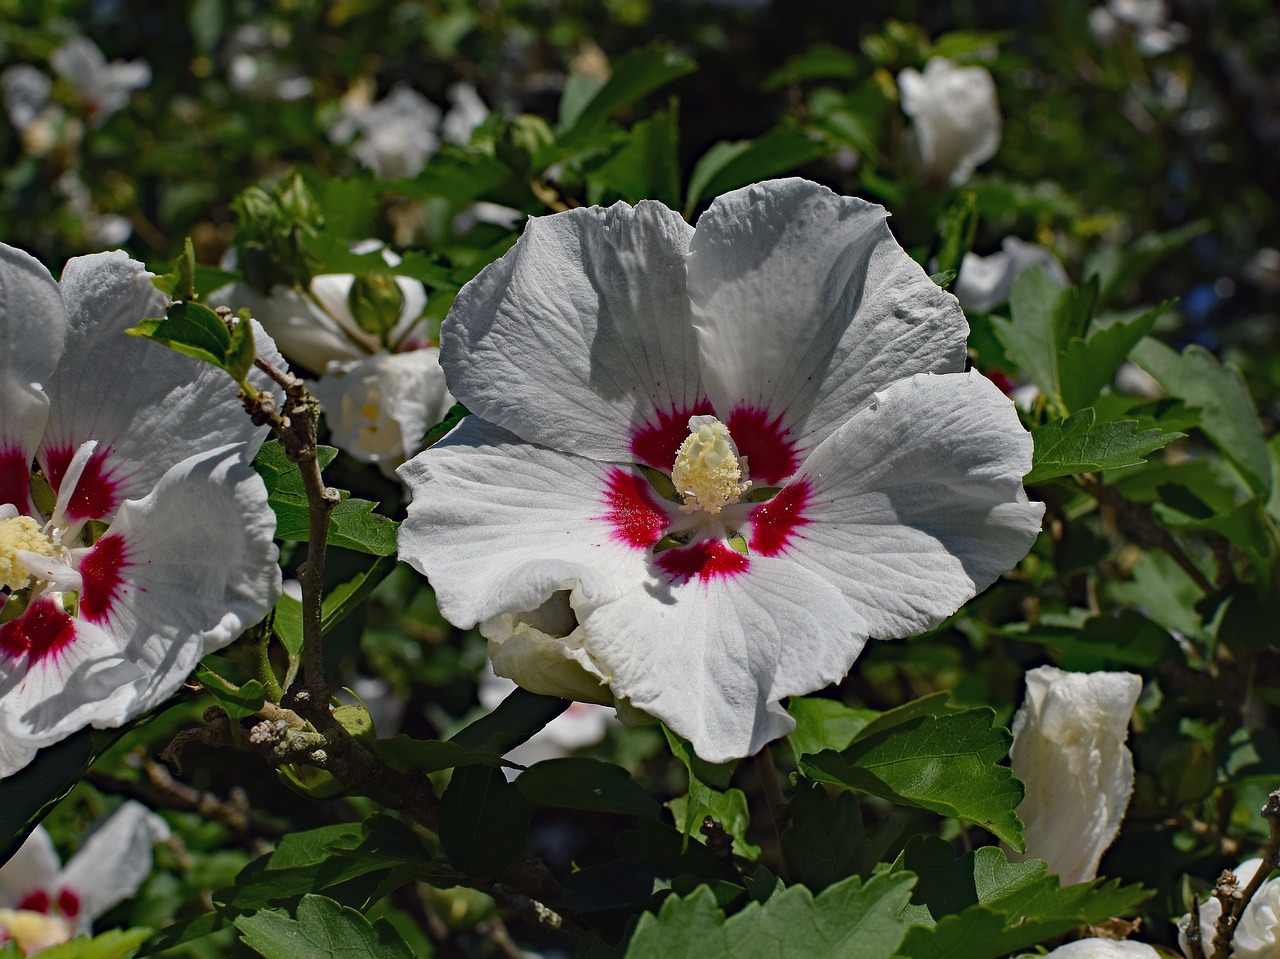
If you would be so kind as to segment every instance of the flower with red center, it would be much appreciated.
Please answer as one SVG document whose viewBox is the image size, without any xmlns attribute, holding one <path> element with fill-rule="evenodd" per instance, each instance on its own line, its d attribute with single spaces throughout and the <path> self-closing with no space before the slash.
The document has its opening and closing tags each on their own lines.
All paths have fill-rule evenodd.
<svg viewBox="0 0 1280 959">
<path fill-rule="evenodd" d="M 517 245 L 461 291 L 441 331 L 441 358 L 451 392 L 475 414 L 400 470 L 414 497 L 400 535 L 400 556 L 429 577 L 444 615 L 462 627 L 480 623 L 498 672 L 537 692 L 614 704 L 660 718 L 712 762 L 748 755 L 795 727 L 780 701 L 841 679 L 870 638 L 905 637 L 933 627 L 1023 557 L 1038 533 L 1043 506 L 1028 502 L 1020 480 L 1030 467 L 1031 441 L 1009 400 L 977 372 L 964 372 L 966 328 L 963 312 L 892 239 L 882 208 L 795 178 L 758 184 L 719 197 L 693 228 L 659 202 L 576 210 L 532 220 Z"/>
<path fill-rule="evenodd" d="M 12 938 L 27 955 L 90 931 L 91 923 L 123 900 L 135 894 L 152 870 L 152 846 L 170 837 L 166 823 L 140 803 L 130 800 L 120 805 L 112 814 L 99 823 L 65 867 L 61 865 L 52 841 L 43 827 L 37 827 L 0 871 L 0 943 Z"/>
<path fill-rule="evenodd" d="M 269 610 L 281 591 L 272 513 L 263 483 L 248 463 L 265 434 L 245 417 L 227 374 L 123 332 L 145 317 L 164 315 L 166 302 L 141 266 L 120 252 L 72 259 L 57 284 L 38 260 L 0 244 L 0 643 L 0 777 L 28 763 L 36 751 L 89 724 L 110 728 L 152 708 L 175 691 L 204 654 L 226 645 Z M 278 357 L 264 335 L 259 347 Z"/>
</svg>

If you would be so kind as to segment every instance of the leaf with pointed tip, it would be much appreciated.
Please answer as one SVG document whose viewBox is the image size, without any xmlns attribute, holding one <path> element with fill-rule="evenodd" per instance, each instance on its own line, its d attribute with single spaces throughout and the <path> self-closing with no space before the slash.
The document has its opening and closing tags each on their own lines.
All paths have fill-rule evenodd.
<svg viewBox="0 0 1280 959">
<path fill-rule="evenodd" d="M 1107 423 L 1096 423 L 1096 411 L 1090 407 L 1076 412 L 1066 419 L 1048 422 L 1032 431 L 1034 446 L 1032 469 L 1023 480 L 1026 486 L 1063 476 L 1112 469 L 1144 463 L 1146 455 L 1186 435 L 1179 432 L 1165 432 L 1158 428 L 1138 432 L 1136 420 L 1124 420 Z"/>
</svg>

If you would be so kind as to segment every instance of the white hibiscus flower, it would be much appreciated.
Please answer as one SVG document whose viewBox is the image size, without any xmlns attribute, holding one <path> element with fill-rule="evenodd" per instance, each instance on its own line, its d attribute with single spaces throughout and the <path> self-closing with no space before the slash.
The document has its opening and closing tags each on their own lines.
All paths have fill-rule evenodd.
<svg viewBox="0 0 1280 959">
<path fill-rule="evenodd" d="M 926 180 L 936 184 L 960 185 L 969 179 L 976 168 L 997 154 L 1001 136 L 1001 118 L 994 81 L 989 71 L 979 66 L 964 67 L 944 58 L 934 57 L 929 60 L 923 73 L 910 68 L 899 72 L 898 81 L 902 110 L 912 121 L 906 137 L 911 160 Z"/>
<path fill-rule="evenodd" d="M 1052 251 L 1038 244 L 1028 242 L 1010 235 L 1001 241 L 1001 250 L 984 257 L 971 252 L 965 254 L 954 287 L 954 293 L 963 308 L 976 312 L 988 312 L 1008 301 L 1015 280 L 1023 273 L 1035 266 L 1040 266 L 1064 288 L 1070 282 L 1064 268 Z"/>
<path fill-rule="evenodd" d="M 1280 877 L 1265 880 L 1245 909 L 1233 936 L 1231 956 L 1235 959 L 1272 959 L 1280 954 Z M 1209 942 L 1222 911 L 1222 903 L 1211 896 L 1198 907 L 1203 941 Z M 1262 859 L 1255 858 L 1245 861 L 1233 870 L 1241 890 L 1251 883 L 1260 868 L 1264 868 Z M 1190 956 L 1186 935 L 1190 916 L 1184 916 L 1179 925 L 1179 945 Z"/>
<path fill-rule="evenodd" d="M 266 434 L 244 415 L 227 374 L 122 332 L 145 317 L 163 315 L 166 303 L 141 265 L 119 252 L 72 259 L 57 284 L 38 260 L 0 244 L 0 626 L 0 777 L 27 764 L 37 749 L 61 740 L 87 724 L 110 728 L 154 707 L 177 689 L 203 655 L 230 642 L 271 608 L 281 592 L 272 514 L 262 481 L 247 463 Z M 259 348 L 271 353 L 270 341 L 262 335 Z"/>
<path fill-rule="evenodd" d="M 88 107 L 90 120 L 93 125 L 100 125 L 111 115 L 124 107 L 133 93 L 150 85 L 152 74 L 149 64 L 142 59 L 125 62 L 117 60 L 109 62 L 93 41 L 82 35 L 67 40 L 50 55 L 50 64 L 54 71 L 71 85 L 82 102 Z"/>
<path fill-rule="evenodd" d="M 580 209 L 531 220 L 517 245 L 463 289 L 442 329 L 442 362 L 451 391 L 476 414 L 399 470 L 414 496 L 400 535 L 400 555 L 430 578 L 444 615 L 461 627 L 481 623 L 499 671 L 532 691 L 621 704 L 661 718 L 711 762 L 749 755 L 795 726 L 779 701 L 841 679 L 870 637 L 901 638 L 934 626 L 1024 556 L 1038 532 L 1043 507 L 1028 502 L 1020 481 L 1030 465 L 1031 442 L 1010 401 L 977 372 L 964 372 L 967 326 L 955 299 L 937 288 L 891 237 L 882 208 L 794 178 L 760 184 L 719 197 L 693 228 L 659 202 Z"/>
<path fill-rule="evenodd" d="M 167 823 L 138 802 L 128 800 L 98 824 L 69 862 L 62 867 L 49 834 L 39 825 L 0 871 L 0 942 L 13 940 L 26 955 L 66 941 L 79 934 L 90 932 L 92 922 L 125 899 L 135 894 L 152 870 L 152 846 L 169 838 Z"/>
</svg>

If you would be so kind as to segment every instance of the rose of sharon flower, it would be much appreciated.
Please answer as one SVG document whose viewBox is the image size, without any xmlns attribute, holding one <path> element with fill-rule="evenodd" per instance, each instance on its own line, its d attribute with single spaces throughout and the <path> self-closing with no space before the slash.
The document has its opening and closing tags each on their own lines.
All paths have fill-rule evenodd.
<svg viewBox="0 0 1280 959">
<path fill-rule="evenodd" d="M 13 940 L 26 955 L 66 941 L 79 934 L 90 932 L 91 923 L 123 900 L 134 895 L 152 871 L 152 846 L 169 838 L 167 823 L 140 803 L 128 800 L 100 822 L 64 868 L 61 864 L 49 834 L 39 825 L 0 871 L 0 943 Z"/>
<path fill-rule="evenodd" d="M 1061 263 L 1050 249 L 1010 236 L 1002 239 L 1000 251 L 984 257 L 971 252 L 965 254 L 954 287 L 954 293 L 963 308 L 975 312 L 987 312 L 1008 301 L 1015 280 L 1023 273 L 1036 266 L 1044 268 L 1049 275 L 1062 286 L 1068 285 L 1069 279 Z"/>
<path fill-rule="evenodd" d="M 1264 882 L 1244 910 L 1233 937 L 1231 956 L 1235 959 L 1273 959 L 1280 954 L 1280 876 Z M 1216 923 L 1221 915 L 1222 905 L 1217 899 L 1211 897 L 1199 907 L 1201 931 L 1205 942 L 1211 941 Z M 1251 859 L 1240 864 L 1234 871 L 1240 887 L 1244 888 L 1251 882 L 1262 864 L 1262 859 Z M 1180 921 L 1179 944 L 1185 954 L 1190 955 L 1186 936 L 1189 914 Z"/>
<path fill-rule="evenodd" d="M 441 421 L 453 403 L 439 365 L 438 350 L 426 345 L 419 333 L 427 296 L 422 282 L 402 276 L 375 278 L 395 283 L 391 296 L 399 298 L 398 314 L 380 330 L 377 323 L 360 323 L 350 301 L 357 278 L 351 274 L 325 274 L 313 277 L 306 291 L 277 284 L 266 298 L 246 283 L 233 284 L 212 292 L 207 301 L 237 310 L 247 307 L 288 358 L 322 375 L 310 388 L 320 402 L 335 444 L 358 460 L 377 464 L 390 471 L 419 450 L 425 430 Z M 354 253 L 368 253 L 382 246 L 376 239 L 355 244 Z M 383 258 L 393 266 L 401 261 L 395 253 L 383 249 Z"/>
<path fill-rule="evenodd" d="M 1038 857 L 1067 885 L 1094 880 L 1101 857 L 1118 833 L 1134 784 L 1133 756 L 1125 745 L 1130 717 L 1143 686 L 1140 675 L 1122 672 L 1074 673 L 1043 665 L 1026 673 L 1026 696 L 1012 723 L 1011 771 L 1026 785 L 1026 794 L 1017 811 L 1025 826 L 1026 853 L 1019 858 Z"/>
<path fill-rule="evenodd" d="M 69 260 L 59 285 L 39 262 L 17 249 L 0 247 L 0 777 L 27 764 L 37 749 L 59 741 L 87 724 L 110 728 L 152 708 L 174 692 L 204 655 L 231 642 L 273 606 L 281 590 L 273 518 L 261 480 L 247 463 L 265 435 L 245 417 L 226 373 L 122 332 L 145 317 L 163 315 L 166 303 L 141 265 L 119 252 Z M 258 347 L 271 356 L 270 342 L 263 334 Z"/>
<path fill-rule="evenodd" d="M 148 87 L 152 77 L 150 65 L 143 60 L 107 62 L 100 49 L 88 38 L 80 36 L 68 39 L 50 55 L 50 65 L 59 76 L 68 81 L 88 108 L 92 125 L 100 125 L 111 115 L 124 107 L 133 92 Z"/>
<path fill-rule="evenodd" d="M 1114 940 L 1102 938 L 1088 938 L 1074 941 L 1051 951 L 1046 955 L 1036 959 L 1161 959 L 1162 954 L 1146 943 L 1124 940 Z"/>
<path fill-rule="evenodd" d="M 531 220 L 517 245 L 462 289 L 442 329 L 441 357 L 451 391 L 476 414 L 399 470 L 414 496 L 400 534 L 400 556 L 429 577 L 444 615 L 460 627 L 481 623 L 499 672 L 535 692 L 627 705 L 661 719 L 711 761 L 742 757 L 795 727 L 779 700 L 840 680 L 869 638 L 906 637 L 935 625 L 1024 556 L 1038 532 L 1043 507 L 1028 502 L 1020 482 L 1030 465 L 1031 443 L 1010 401 L 977 372 L 963 372 L 967 326 L 955 299 L 937 288 L 891 237 L 883 208 L 792 178 L 758 184 L 719 197 L 693 228 L 657 201 L 579 209 Z"/>
<path fill-rule="evenodd" d="M 911 159 L 926 181 L 938 184 L 960 185 L 970 178 L 977 166 L 992 158 L 998 150 L 1001 133 L 1001 120 L 994 81 L 986 69 L 979 66 L 962 67 L 944 58 L 934 57 L 929 60 L 923 73 L 910 68 L 899 72 L 898 81 L 902 110 L 913 120 L 907 134 Z"/>
</svg>

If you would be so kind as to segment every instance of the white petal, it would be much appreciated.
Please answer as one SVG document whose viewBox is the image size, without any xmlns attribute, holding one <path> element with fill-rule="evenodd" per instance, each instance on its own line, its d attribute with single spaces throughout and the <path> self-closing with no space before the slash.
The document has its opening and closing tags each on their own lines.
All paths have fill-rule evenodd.
<svg viewBox="0 0 1280 959">
<path fill-rule="evenodd" d="M 152 845 L 168 838 L 169 830 L 164 821 L 140 803 L 130 800 L 121 804 L 113 813 L 100 823 L 69 862 L 59 878 L 62 888 L 68 889 L 81 899 L 81 921 L 96 919 L 118 903 L 134 895 L 150 874 L 152 867 Z"/>
<path fill-rule="evenodd" d="M 912 69 L 902 71 L 898 78 L 902 109 L 913 121 L 907 134 L 913 157 L 924 178 L 935 183 L 961 184 L 971 176 L 977 166 L 994 156 L 1000 146 L 1001 120 L 994 82 L 990 73 L 981 66 L 962 67 L 944 58 L 934 57 L 927 62 L 923 75 Z"/>
<path fill-rule="evenodd" d="M 1122 941 L 1100 938 L 1088 938 L 1074 941 L 1049 952 L 1043 959 L 1162 959 L 1162 954 L 1146 943 L 1126 940 Z"/>
<path fill-rule="evenodd" d="M 119 252 L 74 258 L 66 265 L 61 282 L 69 323 L 64 356 L 47 389 L 52 403 L 48 430 L 40 452 L 41 464 L 56 476 L 80 444 L 92 438 L 100 442 L 97 458 L 85 475 L 85 508 L 77 515 L 98 518 L 106 516 L 123 500 L 147 494 L 167 468 L 195 453 L 230 443 L 248 443 L 254 451 L 266 436 L 266 427 L 255 427 L 242 409 L 234 383 L 225 372 L 123 331 L 145 318 L 165 315 L 166 302 L 141 264 Z M 275 347 L 266 336 L 259 336 L 258 350 L 271 356 Z M 255 371 L 251 380 L 266 389 L 266 380 Z"/>
<path fill-rule="evenodd" d="M 1024 272 L 1034 266 L 1042 266 L 1059 285 L 1066 286 L 1069 281 L 1062 264 L 1050 250 L 1037 244 L 1025 242 L 1013 236 L 1003 238 L 1001 251 L 985 257 L 970 253 L 965 255 L 953 292 L 964 309 L 976 312 L 987 312 L 1008 300 L 1014 281 Z"/>
<path fill-rule="evenodd" d="M 690 325 L 684 259 L 692 230 L 677 214 L 658 203 L 645 200 L 633 208 L 624 203 L 532 218 L 516 246 L 462 289 L 441 329 L 441 360 L 452 393 L 473 412 L 531 442 L 601 460 L 643 461 L 644 434 L 670 421 L 685 435 L 684 423 L 701 400 L 694 334 Z M 665 462 L 651 464 L 669 470 L 675 447 Z"/>
<path fill-rule="evenodd" d="M 1140 675 L 1120 672 L 1069 673 L 1047 665 L 1026 673 L 1027 695 L 1013 722 L 1012 770 L 1026 785 L 1026 795 L 1017 812 L 1025 824 L 1026 854 L 1010 858 L 1040 858 L 1066 885 L 1094 880 L 1102 854 L 1116 837 L 1134 785 L 1133 759 L 1125 744 L 1130 716 L 1143 687 Z"/>
<path fill-rule="evenodd" d="M 536 609 L 558 590 L 573 589 L 575 607 L 583 597 L 599 603 L 646 579 L 648 548 L 661 536 L 656 514 L 631 517 L 645 534 L 646 545 L 630 545 L 607 518 L 612 509 L 634 509 L 638 514 L 651 507 L 633 498 L 614 508 L 609 504 L 610 475 L 622 469 L 531 445 L 475 417 L 468 417 L 448 436 L 401 467 L 399 473 L 414 497 L 399 536 L 399 557 L 427 576 L 435 590 L 441 611 L 454 624 L 467 628 L 493 616 Z"/>
<path fill-rule="evenodd" d="M 116 725 L 155 706 L 178 688 L 203 655 L 227 645 L 272 609 L 282 590 L 274 542 L 275 522 L 261 478 L 245 463 L 243 447 L 226 447 L 186 459 L 166 473 L 145 500 L 125 502 L 108 530 L 79 565 L 86 582 L 80 613 L 116 636 L 131 660 L 146 669 L 133 701 L 103 725 Z"/>
<path fill-rule="evenodd" d="M 753 532 L 752 547 L 787 555 L 836 585 L 869 625 L 870 635 L 882 639 L 910 636 L 934 626 L 1020 560 L 1028 552 L 1040 528 L 1044 504 L 1028 502 L 1021 482 L 1031 463 L 1031 437 L 1019 424 L 1013 403 L 979 373 L 921 374 L 893 385 L 875 396 L 875 404 L 854 416 L 809 456 L 795 481 L 794 513 L 780 512 L 771 526 Z M 787 504 L 787 493 L 765 515 Z"/>
<path fill-rule="evenodd" d="M 953 297 L 939 289 L 891 237 L 883 208 L 797 178 L 757 184 L 719 197 L 699 220 L 690 248 L 688 280 L 706 389 L 718 414 L 744 443 L 729 415 L 740 407 L 762 411 L 768 420 L 779 416 L 787 442 L 799 451 L 812 449 L 889 382 L 919 372 L 949 372 L 963 370 L 967 324 Z M 770 476 L 767 481 L 775 484 L 786 476 Z M 745 450 L 754 465 L 760 458 Z"/>
<path fill-rule="evenodd" d="M 0 776 L 7 776 L 31 760 L 30 749 L 52 745 L 88 724 L 108 721 L 125 709 L 133 697 L 132 686 L 142 678 L 142 669 L 124 655 L 124 644 L 92 622 L 68 617 L 47 597 L 35 600 L 23 615 L 0 626 L 0 733 L 9 736 L 22 747 L 0 758 L 15 765 L 0 768 Z"/>
<path fill-rule="evenodd" d="M 43 826 L 36 826 L 21 846 L 0 869 L 0 908 L 16 908 L 27 894 L 36 890 L 49 891 L 56 881 L 60 868 L 60 862 L 51 838 Z"/>
<path fill-rule="evenodd" d="M 321 404 L 335 445 L 362 461 L 396 466 L 419 450 L 424 433 L 443 419 L 453 401 L 446 387 L 436 348 L 425 348 L 404 353 L 390 354 L 383 353 L 358 360 L 330 364 L 324 376 L 312 385 L 311 390 Z"/>
<path fill-rule="evenodd" d="M 315 373 L 321 373 L 329 362 L 356 359 L 364 355 L 364 351 L 352 342 L 340 325 L 315 302 L 298 291 L 284 286 L 276 286 L 266 298 L 246 283 L 234 283 L 211 292 L 207 300 L 209 306 L 226 306 L 235 313 L 245 307 L 263 326 L 281 352 L 292 361 Z"/>
<path fill-rule="evenodd" d="M 61 294 L 47 269 L 31 256 L 15 248 L 0 243 L 0 503 L 12 503 L 29 512 L 28 491 L 30 465 L 46 425 L 49 402 L 43 388 L 53 374 L 62 351 L 66 320 Z"/>
<path fill-rule="evenodd" d="M 701 758 L 717 763 L 754 754 L 768 742 L 792 731 L 794 722 L 778 702 L 787 696 L 812 692 L 842 678 L 866 642 L 866 626 L 834 587 L 786 559 L 752 556 L 741 571 L 685 578 L 663 575 L 584 615 L 587 648 L 612 676 L 613 692 L 660 720 L 689 740 Z"/>
</svg>

